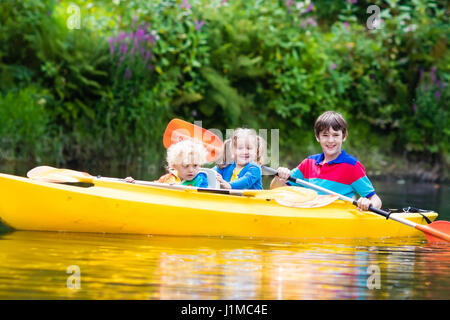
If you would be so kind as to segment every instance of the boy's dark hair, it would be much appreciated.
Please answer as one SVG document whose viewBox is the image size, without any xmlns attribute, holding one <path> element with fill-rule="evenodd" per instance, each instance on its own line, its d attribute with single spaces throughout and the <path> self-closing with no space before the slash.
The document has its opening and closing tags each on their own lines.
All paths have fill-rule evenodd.
<svg viewBox="0 0 450 320">
<path fill-rule="evenodd" d="M 341 130 L 345 138 L 347 134 L 347 124 L 345 120 L 341 114 L 333 111 L 326 111 L 317 118 L 314 128 L 315 136 L 319 137 L 320 132 L 324 130 L 328 130 L 330 127 L 337 131 Z"/>
</svg>

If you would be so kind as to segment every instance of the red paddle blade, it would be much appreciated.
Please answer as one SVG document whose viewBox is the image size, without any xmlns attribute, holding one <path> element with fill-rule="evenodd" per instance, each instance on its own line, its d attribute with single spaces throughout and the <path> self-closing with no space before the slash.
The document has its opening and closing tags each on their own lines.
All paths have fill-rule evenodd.
<svg viewBox="0 0 450 320">
<path fill-rule="evenodd" d="M 198 143 L 202 143 L 208 152 L 207 159 L 208 162 L 212 162 L 216 160 L 219 156 L 222 151 L 222 147 L 223 143 L 219 137 L 210 131 L 203 128 L 180 119 L 172 119 L 169 123 L 165 131 L 163 139 L 163 143 L 165 148 L 169 148 L 172 144 L 188 139 L 192 139 Z"/>
<path fill-rule="evenodd" d="M 416 229 L 418 229 L 424 232 L 426 236 L 428 242 L 432 243 L 443 242 L 450 242 L 450 222 L 446 221 L 436 221 L 428 225 L 419 225 L 421 224 L 416 225 Z"/>
</svg>

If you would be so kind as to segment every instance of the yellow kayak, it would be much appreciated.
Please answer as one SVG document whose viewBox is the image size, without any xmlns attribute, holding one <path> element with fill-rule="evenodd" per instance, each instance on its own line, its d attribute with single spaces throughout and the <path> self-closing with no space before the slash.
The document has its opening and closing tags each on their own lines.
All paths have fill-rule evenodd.
<svg viewBox="0 0 450 320">
<path fill-rule="evenodd" d="M 207 236 L 265 237 L 288 238 L 345 238 L 366 237 L 370 238 L 420 236 L 422 232 L 394 221 L 388 220 L 373 213 L 358 211 L 352 204 L 339 200 L 325 206 L 313 208 L 301 208 L 283 205 L 274 200 L 261 197 L 236 196 L 223 194 L 201 193 L 191 189 L 171 189 L 155 186 L 145 186 L 98 179 L 92 187 L 85 187 L 44 182 L 6 174 L 0 174 L 0 221 L 17 230 L 144 234 Z M 426 224 L 425 218 L 417 213 L 399 213 L 404 218 L 419 224 Z M 431 211 L 424 213 L 432 222 L 437 217 L 437 213 Z"/>
</svg>

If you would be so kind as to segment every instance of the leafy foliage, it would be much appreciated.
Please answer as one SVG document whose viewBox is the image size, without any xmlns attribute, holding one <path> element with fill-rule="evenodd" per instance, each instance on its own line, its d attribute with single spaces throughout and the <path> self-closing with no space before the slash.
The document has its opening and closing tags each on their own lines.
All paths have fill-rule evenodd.
<svg viewBox="0 0 450 320">
<path fill-rule="evenodd" d="M 116 161 L 129 165 L 140 163 L 161 163 L 164 156 L 161 140 L 165 125 L 174 116 L 190 121 L 203 120 L 204 127 L 224 129 L 240 126 L 280 130 L 281 163 L 292 165 L 308 153 L 319 151 L 312 132 L 312 125 L 318 114 L 330 109 L 342 112 L 350 124 L 349 150 L 362 158 L 388 151 L 446 158 L 448 154 L 448 120 L 449 56 L 448 52 L 449 24 L 445 1 L 415 0 L 408 2 L 393 0 L 379 1 L 381 29 L 367 30 L 369 1 L 353 1 L 234 0 L 108 1 L 30 1 L 5 1 L 1 2 L 0 49 L 0 104 L 18 99 L 24 103 L 31 103 L 24 95 L 44 93 L 48 98 L 40 125 L 44 131 L 33 129 L 30 140 L 20 142 L 25 153 L 36 158 L 41 157 L 45 149 L 34 148 L 38 132 L 51 138 L 60 161 L 75 161 L 81 165 L 97 160 L 101 163 Z M 74 15 L 67 10 L 73 2 L 80 8 L 81 29 L 68 29 L 68 20 Z M 425 89 L 431 78 L 431 70 L 441 86 L 438 100 L 436 90 Z M 9 124 L 12 131 L 19 123 Z M 6 144 L 5 149 L 16 147 Z"/>
</svg>

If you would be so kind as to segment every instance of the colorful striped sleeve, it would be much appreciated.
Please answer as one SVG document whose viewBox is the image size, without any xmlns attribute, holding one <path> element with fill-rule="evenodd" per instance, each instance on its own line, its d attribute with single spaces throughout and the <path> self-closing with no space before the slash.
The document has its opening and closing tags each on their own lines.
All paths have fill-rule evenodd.
<svg viewBox="0 0 450 320">
<path fill-rule="evenodd" d="M 358 161 L 355 165 L 352 174 L 354 180 L 353 181 L 350 186 L 351 186 L 353 190 L 361 196 L 364 197 L 369 198 L 375 194 L 375 190 L 371 182 L 366 175 L 365 169 L 364 168 L 360 162 Z"/>
</svg>

